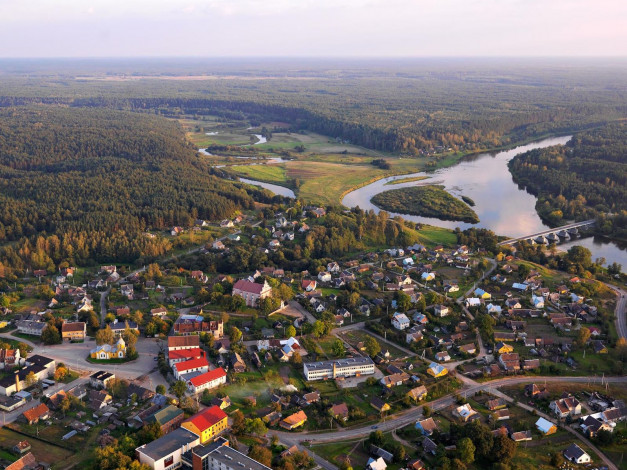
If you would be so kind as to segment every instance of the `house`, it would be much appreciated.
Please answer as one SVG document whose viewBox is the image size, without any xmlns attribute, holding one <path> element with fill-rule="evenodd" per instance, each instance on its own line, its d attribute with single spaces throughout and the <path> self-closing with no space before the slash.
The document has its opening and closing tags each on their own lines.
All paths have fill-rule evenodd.
<svg viewBox="0 0 627 470">
<path fill-rule="evenodd" d="M 546 397 L 548 393 L 546 389 L 544 388 L 542 389 L 539 387 L 534 383 L 535 384 L 530 384 L 525 386 L 525 395 L 526 395 L 532 398 L 541 398 Z"/>
<path fill-rule="evenodd" d="M 279 423 L 280 427 L 288 430 L 292 430 L 303 425 L 307 421 L 307 417 L 304 411 L 300 410 L 299 411 L 285 418 Z"/>
<path fill-rule="evenodd" d="M 447 316 L 449 313 L 449 309 L 448 307 L 444 305 L 439 304 L 434 307 L 434 313 L 436 316 L 443 317 Z"/>
<path fill-rule="evenodd" d="M 434 431 L 438 430 L 437 423 L 430 417 L 425 419 L 417 421 L 415 425 L 415 428 L 420 431 L 422 435 L 431 436 Z"/>
<path fill-rule="evenodd" d="M 393 315 L 392 320 L 391 322 L 393 327 L 397 329 L 402 331 L 410 326 L 410 321 L 408 317 L 403 313 L 398 313 L 398 312 Z"/>
<path fill-rule="evenodd" d="M 97 389 L 103 389 L 107 387 L 109 382 L 111 382 L 115 379 L 115 375 L 111 373 L 104 371 L 100 371 L 93 373 L 90 377 L 90 386 Z"/>
<path fill-rule="evenodd" d="M 407 373 L 403 372 L 399 373 L 395 373 L 384 377 L 379 381 L 382 385 L 388 388 L 391 388 L 395 386 L 399 386 L 408 381 L 410 377 Z"/>
<path fill-rule="evenodd" d="M 540 359 L 529 359 L 523 361 L 523 370 L 532 370 L 536 369 L 540 367 Z"/>
<path fill-rule="evenodd" d="M 212 389 L 226 383 L 226 372 L 220 367 L 215 369 L 194 377 L 188 380 L 188 387 L 191 393 L 196 394 L 203 392 L 203 391 Z"/>
<path fill-rule="evenodd" d="M 433 362 L 432 362 L 427 370 L 427 373 L 435 378 L 442 377 L 448 374 L 448 369 L 447 369 L 443 366 L 440 365 Z"/>
<path fill-rule="evenodd" d="M 310 292 L 315 290 L 317 286 L 317 282 L 314 280 L 303 280 L 301 284 L 302 289 L 306 291 L 306 292 Z"/>
<path fill-rule="evenodd" d="M 529 441 L 533 440 L 532 439 L 532 435 L 531 431 L 528 430 L 526 431 L 515 432 L 511 434 L 510 438 L 516 442 Z"/>
<path fill-rule="evenodd" d="M 435 354 L 435 357 L 437 361 L 442 362 L 450 361 L 452 359 L 451 358 L 447 351 L 440 351 Z"/>
<path fill-rule="evenodd" d="M 412 343 L 418 341 L 419 341 L 424 338 L 423 337 L 422 328 L 418 327 L 412 327 L 407 331 L 406 336 L 406 342 L 408 343 Z"/>
<path fill-rule="evenodd" d="M 160 428 L 163 435 L 167 434 L 179 428 L 185 418 L 185 414 L 183 410 L 173 405 L 168 405 L 163 408 L 155 404 L 153 407 L 149 408 L 146 414 L 140 413 L 140 418 L 143 423 L 149 424 L 156 423 Z"/>
<path fill-rule="evenodd" d="M 318 280 L 321 282 L 331 282 L 332 278 L 332 277 L 330 273 L 325 271 L 321 271 L 318 275 Z"/>
<path fill-rule="evenodd" d="M 162 318 L 168 314 L 167 309 L 164 307 L 159 307 L 150 310 L 151 315 L 153 316 Z"/>
<path fill-rule="evenodd" d="M 341 269 L 338 263 L 336 262 L 331 262 L 327 264 L 327 271 L 333 273 L 333 272 L 337 273 L 341 271 Z"/>
<path fill-rule="evenodd" d="M 280 242 L 277 240 L 273 239 L 268 243 L 268 247 L 271 249 L 276 249 L 280 247 Z"/>
<path fill-rule="evenodd" d="M 430 453 L 433 455 L 435 455 L 437 451 L 437 446 L 429 437 L 425 437 L 422 442 L 423 448 L 425 453 Z"/>
<path fill-rule="evenodd" d="M 512 286 L 512 288 L 520 291 L 525 291 L 529 288 L 528 284 L 522 283 L 513 283 Z"/>
<path fill-rule="evenodd" d="M 577 464 L 583 464 L 590 463 L 591 459 L 589 455 L 578 446 L 577 444 L 573 443 L 563 452 L 565 459 Z"/>
<path fill-rule="evenodd" d="M 182 422 L 181 427 L 197 435 L 200 439 L 200 443 L 203 444 L 211 440 L 227 429 L 228 424 L 227 423 L 228 417 L 224 411 L 217 406 L 211 406 Z"/>
<path fill-rule="evenodd" d="M 505 304 L 508 309 L 520 309 L 523 307 L 522 306 L 519 299 L 517 298 L 510 298 L 505 300 Z"/>
<path fill-rule="evenodd" d="M 5 369 L 12 368 L 20 365 L 20 349 L 0 349 L 0 368 Z"/>
<path fill-rule="evenodd" d="M 444 288 L 445 292 L 450 293 L 458 292 L 459 291 L 459 287 L 457 283 L 447 283 L 449 282 L 445 283 Z"/>
<path fill-rule="evenodd" d="M 473 307 L 477 307 L 481 305 L 481 301 L 480 299 L 475 297 L 470 297 L 472 298 L 466 298 L 465 300 L 465 304 L 467 308 Z"/>
<path fill-rule="evenodd" d="M 480 288 L 478 288 L 474 290 L 474 295 L 480 299 L 488 300 L 491 299 L 491 294 L 490 294 L 482 289 Z"/>
<path fill-rule="evenodd" d="M 234 372 L 238 373 L 245 372 L 246 370 L 246 365 L 244 361 L 238 353 L 234 352 L 233 351 L 230 355 L 230 364 L 233 369 Z"/>
<path fill-rule="evenodd" d="M 492 418 L 496 421 L 506 420 L 510 418 L 509 410 L 507 409 L 500 409 L 493 412 L 493 413 L 491 417 Z"/>
<path fill-rule="evenodd" d="M 475 343 L 468 343 L 470 344 L 465 344 L 458 347 L 459 351 L 468 354 L 475 354 L 476 352 L 476 348 Z"/>
<path fill-rule="evenodd" d="M 534 308 L 538 309 L 539 308 L 544 308 L 545 304 L 545 302 L 544 297 L 540 296 L 534 296 L 536 295 L 532 296 L 531 301 L 534 307 Z"/>
<path fill-rule="evenodd" d="M 549 408 L 553 411 L 555 415 L 561 418 L 565 418 L 567 416 L 573 416 L 581 414 L 581 404 L 573 395 L 550 402 Z"/>
<path fill-rule="evenodd" d="M 375 457 L 379 457 L 383 458 L 384 461 L 390 463 L 394 460 L 394 457 L 392 453 L 387 451 L 384 449 L 374 445 L 370 445 L 370 451 Z"/>
<path fill-rule="evenodd" d="M 407 465 L 408 470 L 424 470 L 425 468 L 424 463 L 419 459 L 415 459 L 408 462 Z"/>
<path fill-rule="evenodd" d="M 477 413 L 468 403 L 463 405 L 459 406 L 453 411 L 453 415 L 459 417 L 462 421 L 466 422 L 477 417 L 478 417 Z"/>
<path fill-rule="evenodd" d="M 219 250 L 221 251 L 226 249 L 226 247 L 222 241 L 220 240 L 218 240 L 213 242 L 211 247 L 212 247 L 213 250 Z"/>
<path fill-rule="evenodd" d="M 596 437 L 599 431 L 604 430 L 604 431 L 613 432 L 613 428 L 609 424 L 589 415 L 583 421 L 580 426 L 585 434 L 589 437 L 592 438 Z"/>
<path fill-rule="evenodd" d="M 377 397 L 373 397 L 370 403 L 371 406 L 381 413 L 385 412 L 390 410 L 390 405 L 381 399 Z"/>
<path fill-rule="evenodd" d="M 542 418 L 539 418 L 535 424 L 536 427 L 541 433 L 545 435 L 549 435 L 554 433 L 557 432 L 557 426 L 551 422 L 541 417 Z"/>
<path fill-rule="evenodd" d="M 272 295 L 272 289 L 265 280 L 263 284 L 261 284 L 244 280 L 238 280 L 233 287 L 233 296 L 238 295 L 244 298 L 247 306 L 252 307 L 258 306 L 259 301 Z"/>
<path fill-rule="evenodd" d="M 174 364 L 173 371 L 175 379 L 180 380 L 186 379 L 185 377 L 181 377 L 185 374 L 197 373 L 201 374 L 209 371 L 209 365 L 206 358 L 202 357 L 198 359 L 194 359 L 176 363 Z"/>
<path fill-rule="evenodd" d="M 18 455 L 22 455 L 30 451 L 31 449 L 31 445 L 27 442 L 29 441 L 19 441 L 14 447 L 13 445 L 12 451 Z"/>
<path fill-rule="evenodd" d="M 501 354 L 499 358 L 499 362 L 507 372 L 515 371 L 513 372 L 520 370 L 520 361 L 518 353 L 509 353 L 507 354 Z"/>
<path fill-rule="evenodd" d="M 45 420 L 49 418 L 50 414 L 50 411 L 47 405 L 41 403 L 35 407 L 30 409 L 26 411 L 22 414 L 26 421 L 30 425 L 35 424 L 41 420 Z"/>
<path fill-rule="evenodd" d="M 490 303 L 486 306 L 486 308 L 488 313 L 493 314 L 501 314 L 502 312 L 502 308 L 501 306 Z"/>
<path fill-rule="evenodd" d="M 591 341 L 591 344 L 595 353 L 600 354 L 607 354 L 608 350 L 606 346 L 604 345 L 602 341 L 598 340 L 593 340 L 595 341 Z"/>
<path fill-rule="evenodd" d="M 415 401 L 419 401 L 423 399 L 427 396 L 427 390 L 425 386 L 421 385 L 410 390 L 407 394 L 409 397 Z"/>
<path fill-rule="evenodd" d="M 122 359 L 126 357 L 127 348 L 124 340 L 120 337 L 114 345 L 104 344 L 96 347 L 90 350 L 90 357 L 93 359 L 101 360 Z"/>
<path fill-rule="evenodd" d="M 435 273 L 431 272 L 423 272 L 421 275 L 421 279 L 424 281 L 430 281 L 435 279 Z"/>
<path fill-rule="evenodd" d="M 47 323 L 37 320 L 23 320 L 15 322 L 19 333 L 35 336 L 41 336 L 42 332 L 48 325 Z"/>
<path fill-rule="evenodd" d="M 194 349 L 189 349 L 173 350 L 168 352 L 168 362 L 170 367 L 174 367 L 174 364 L 190 360 L 203 358 L 204 354 L 200 348 L 192 348 Z"/>
<path fill-rule="evenodd" d="M 505 401 L 501 398 L 496 398 L 498 399 L 493 399 L 488 401 L 486 405 L 489 410 L 493 411 L 507 407 Z"/>
<path fill-rule="evenodd" d="M 368 459 L 366 466 L 366 470 L 385 470 L 387 467 L 387 465 L 382 457 L 378 457 L 376 460 L 372 457 Z"/>
<path fill-rule="evenodd" d="M 131 300 L 133 299 L 134 289 L 134 288 L 133 284 L 125 284 L 120 286 L 120 294 L 124 296 Z"/>
<path fill-rule="evenodd" d="M 228 396 L 224 397 L 214 397 L 211 402 L 212 405 L 215 405 L 220 407 L 220 409 L 225 409 L 231 406 L 232 402 Z"/>
<path fill-rule="evenodd" d="M 335 419 L 343 421 L 347 421 L 349 416 L 349 411 L 346 403 L 334 404 L 330 409 L 330 413 Z"/>
<path fill-rule="evenodd" d="M 44 470 L 50 468 L 47 464 L 39 463 L 34 455 L 30 451 L 24 455 L 14 462 L 6 466 L 4 470 Z"/>
<path fill-rule="evenodd" d="M 206 275 L 201 271 L 197 270 L 194 270 L 190 272 L 190 277 L 195 280 L 201 283 L 207 283 L 209 279 L 207 275 Z"/>
<path fill-rule="evenodd" d="M 92 390 L 89 394 L 89 399 L 90 407 L 93 411 L 97 411 L 107 406 L 112 400 L 112 396 L 108 394 L 105 390 Z"/>
<path fill-rule="evenodd" d="M 500 354 L 505 354 L 510 353 L 514 351 L 514 348 L 510 345 L 501 341 L 495 345 L 495 351 L 499 353 Z"/>
<path fill-rule="evenodd" d="M 198 349 L 200 346 L 200 340 L 199 336 L 196 335 L 192 336 L 168 336 L 168 351 L 180 350 L 185 349 Z"/>
</svg>

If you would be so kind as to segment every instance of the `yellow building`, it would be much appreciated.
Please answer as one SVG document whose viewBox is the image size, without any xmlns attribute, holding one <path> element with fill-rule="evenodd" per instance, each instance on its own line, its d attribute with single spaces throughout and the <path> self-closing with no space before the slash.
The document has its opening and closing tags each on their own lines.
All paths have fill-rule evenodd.
<svg viewBox="0 0 627 470">
<path fill-rule="evenodd" d="M 510 353 L 514 351 L 514 348 L 510 345 L 502 342 L 498 342 L 500 343 L 497 343 L 495 348 L 498 353 L 501 354 L 505 354 Z"/>
<path fill-rule="evenodd" d="M 303 425 L 307 421 L 307 417 L 303 410 L 299 410 L 299 411 L 289 416 L 282 420 L 279 424 L 282 428 L 286 429 L 291 430 Z"/>
<path fill-rule="evenodd" d="M 121 338 L 119 338 L 115 345 L 103 344 L 105 345 L 98 346 L 90 351 L 90 357 L 94 359 L 102 360 L 121 359 L 126 357 L 126 346 L 124 340 Z"/>
<path fill-rule="evenodd" d="M 442 377 L 448 374 L 448 369 L 438 364 L 432 362 L 427 370 L 427 373 L 435 378 Z"/>
<path fill-rule="evenodd" d="M 222 432 L 227 428 L 228 424 L 227 422 L 228 418 L 225 412 L 218 406 L 214 405 L 195 415 L 182 423 L 181 426 L 200 437 L 201 445 L 211 440 Z"/>
</svg>

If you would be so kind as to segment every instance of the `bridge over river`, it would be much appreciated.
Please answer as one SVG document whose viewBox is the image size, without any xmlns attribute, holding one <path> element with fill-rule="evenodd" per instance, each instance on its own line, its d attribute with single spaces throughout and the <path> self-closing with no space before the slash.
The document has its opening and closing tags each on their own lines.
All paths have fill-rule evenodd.
<svg viewBox="0 0 627 470">
<path fill-rule="evenodd" d="M 526 241 L 533 244 L 545 244 L 558 243 L 561 241 L 567 241 L 574 237 L 578 236 L 581 229 L 586 229 L 594 226 L 596 221 L 593 219 L 582 221 L 573 223 L 525 236 L 509 239 L 499 243 L 498 246 L 511 245 L 515 244 L 521 241 Z"/>
</svg>

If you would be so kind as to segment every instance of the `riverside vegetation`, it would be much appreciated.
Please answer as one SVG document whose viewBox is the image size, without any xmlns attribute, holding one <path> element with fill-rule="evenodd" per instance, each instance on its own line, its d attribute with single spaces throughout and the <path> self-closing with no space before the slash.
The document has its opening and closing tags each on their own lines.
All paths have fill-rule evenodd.
<svg viewBox="0 0 627 470">
<path fill-rule="evenodd" d="M 372 198 L 372 202 L 385 211 L 407 213 L 413 215 L 473 223 L 480 222 L 477 214 L 467 205 L 450 194 L 441 185 L 429 185 L 389 190 L 376 195 Z"/>
</svg>

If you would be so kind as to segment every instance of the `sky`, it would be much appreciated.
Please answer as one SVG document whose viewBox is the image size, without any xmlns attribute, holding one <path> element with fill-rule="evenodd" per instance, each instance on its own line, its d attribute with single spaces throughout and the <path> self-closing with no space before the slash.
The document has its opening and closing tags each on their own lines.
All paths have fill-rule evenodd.
<svg viewBox="0 0 627 470">
<path fill-rule="evenodd" d="M 623 0 L 27 0 L 0 0 L 0 57 L 362 57 L 569 56 L 627 56 L 627 1 Z"/>
</svg>

